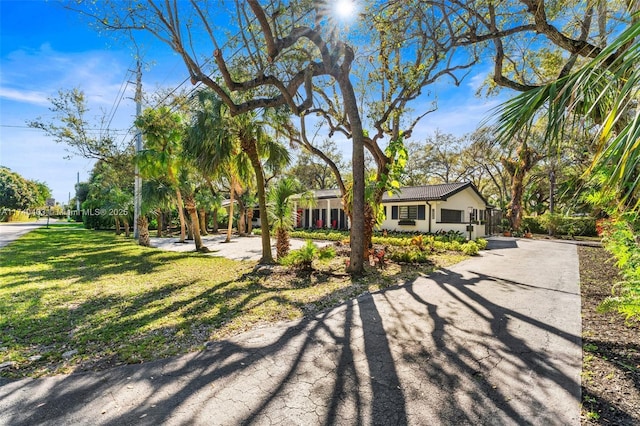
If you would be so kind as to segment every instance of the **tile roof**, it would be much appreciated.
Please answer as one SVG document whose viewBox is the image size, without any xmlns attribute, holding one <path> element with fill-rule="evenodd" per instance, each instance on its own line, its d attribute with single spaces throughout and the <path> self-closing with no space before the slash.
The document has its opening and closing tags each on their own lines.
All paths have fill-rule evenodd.
<svg viewBox="0 0 640 426">
<path fill-rule="evenodd" d="M 387 203 L 397 201 L 430 201 L 445 200 L 451 196 L 469 187 L 484 201 L 484 199 L 475 186 L 470 182 L 460 182 L 456 183 L 452 183 L 418 186 L 400 188 L 398 192 L 391 195 L 386 191 L 383 195 L 382 202 Z M 340 190 L 336 189 L 313 190 L 316 200 L 341 198 Z"/>
<path fill-rule="evenodd" d="M 382 203 L 396 201 L 429 201 L 444 200 L 467 187 L 472 186 L 471 182 L 464 182 L 460 183 L 451 183 L 400 188 L 399 192 L 395 193 L 390 196 L 388 192 L 385 192 L 382 199 Z"/>
</svg>

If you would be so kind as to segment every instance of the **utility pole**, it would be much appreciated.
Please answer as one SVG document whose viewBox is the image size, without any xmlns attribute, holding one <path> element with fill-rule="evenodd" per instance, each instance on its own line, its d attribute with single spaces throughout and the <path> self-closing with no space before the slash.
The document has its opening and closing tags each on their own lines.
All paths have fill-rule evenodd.
<svg viewBox="0 0 640 426">
<path fill-rule="evenodd" d="M 134 194 L 134 222 L 133 226 L 135 239 L 139 239 L 138 219 L 141 213 L 142 195 L 142 180 L 140 176 L 139 167 L 136 160 L 135 169 Z M 137 61 L 136 80 L 136 90 L 134 99 L 136 103 L 136 117 L 141 116 L 142 92 L 142 77 L 140 60 Z M 136 153 L 142 152 L 142 135 L 140 129 L 137 129 L 135 148 L 136 146 Z"/>
</svg>

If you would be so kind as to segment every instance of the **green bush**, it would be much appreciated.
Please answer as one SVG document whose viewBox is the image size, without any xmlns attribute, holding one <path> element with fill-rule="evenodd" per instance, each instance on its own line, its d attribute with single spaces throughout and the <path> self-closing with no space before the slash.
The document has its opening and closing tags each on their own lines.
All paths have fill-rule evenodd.
<svg viewBox="0 0 640 426">
<path fill-rule="evenodd" d="M 24 222 L 29 220 L 29 214 L 23 211 L 19 210 L 10 210 L 8 214 L 4 215 L 3 216 L 0 221 L 11 222 Z"/>
<path fill-rule="evenodd" d="M 521 226 L 522 230 L 529 230 L 529 232 L 539 234 L 546 234 L 547 230 L 546 226 L 541 223 L 540 216 L 526 216 L 523 217 Z"/>
<path fill-rule="evenodd" d="M 82 203 L 82 219 L 85 229 L 94 229 L 98 230 L 103 229 L 111 229 L 114 224 L 113 216 L 106 214 L 108 209 L 104 209 L 100 201 L 96 200 L 87 200 Z"/>
<path fill-rule="evenodd" d="M 446 250 L 455 251 L 462 251 L 462 245 L 463 245 L 460 241 L 454 240 L 455 241 L 446 242 L 445 244 L 445 248 Z"/>
<path fill-rule="evenodd" d="M 294 230 L 289 233 L 290 237 L 294 238 L 307 239 L 323 240 L 332 241 L 339 241 L 349 236 L 348 232 L 333 230 Z"/>
<path fill-rule="evenodd" d="M 551 230 L 553 235 L 584 236 L 597 236 L 596 227 L 596 219 L 591 217 L 577 217 L 546 213 L 541 216 L 532 216 L 524 217 L 522 223 L 522 230 L 528 229 L 530 232 L 547 234 Z"/>
<path fill-rule="evenodd" d="M 479 238 L 475 241 L 481 251 L 486 249 L 488 245 L 488 241 L 487 240 L 482 238 Z"/>
<path fill-rule="evenodd" d="M 638 218 L 633 214 L 624 216 L 618 220 L 608 221 L 603 230 L 603 240 L 605 248 L 616 258 L 616 264 L 620 269 L 624 280 L 614 285 L 613 290 L 614 296 L 607 298 L 600 307 L 603 310 L 616 310 L 628 318 L 640 318 L 640 251 L 635 236 L 638 232 Z"/>
<path fill-rule="evenodd" d="M 478 254 L 479 250 L 479 246 L 473 241 L 469 241 L 461 245 L 461 249 L 462 251 L 465 255 L 474 256 Z"/>
<path fill-rule="evenodd" d="M 286 256 L 279 261 L 282 264 L 286 266 L 293 266 L 307 269 L 311 269 L 313 261 L 317 259 L 322 261 L 331 259 L 335 257 L 335 249 L 330 246 L 319 248 L 309 239 L 307 239 L 305 244 L 301 249 L 293 250 Z"/>
<path fill-rule="evenodd" d="M 390 248 L 387 254 L 387 257 L 394 261 L 398 262 L 415 263 L 428 263 L 431 261 L 429 257 L 430 253 L 429 251 L 424 251 L 414 246 L 409 247 L 396 247 Z"/>
<path fill-rule="evenodd" d="M 446 232 L 440 232 L 433 234 L 436 241 L 451 242 L 456 241 L 463 244 L 466 240 L 466 236 L 460 231 L 451 230 Z"/>
</svg>

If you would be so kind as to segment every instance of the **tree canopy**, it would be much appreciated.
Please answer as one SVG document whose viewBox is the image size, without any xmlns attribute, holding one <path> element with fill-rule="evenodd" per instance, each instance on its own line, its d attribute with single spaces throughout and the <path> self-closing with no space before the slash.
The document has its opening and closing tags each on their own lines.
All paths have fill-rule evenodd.
<svg viewBox="0 0 640 426">
<path fill-rule="evenodd" d="M 51 192 L 48 186 L 42 182 L 27 179 L 6 167 L 0 165 L 0 208 L 10 210 L 24 210 L 45 207 L 47 199 L 51 197 Z"/>
</svg>

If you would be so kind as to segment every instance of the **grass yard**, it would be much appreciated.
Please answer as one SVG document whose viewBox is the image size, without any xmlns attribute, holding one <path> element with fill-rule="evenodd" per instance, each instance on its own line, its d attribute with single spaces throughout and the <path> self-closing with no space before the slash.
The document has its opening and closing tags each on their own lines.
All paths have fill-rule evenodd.
<svg viewBox="0 0 640 426">
<path fill-rule="evenodd" d="M 355 281 L 344 272 L 344 259 L 336 258 L 334 263 L 318 267 L 314 272 L 293 271 L 282 267 L 254 269 L 255 262 L 241 262 L 194 253 L 167 252 L 138 246 L 132 240 L 110 233 L 85 230 L 75 225 L 59 225 L 33 231 L 0 250 L 0 376 L 11 378 L 59 374 L 77 370 L 96 370 L 127 363 L 138 363 L 201 349 L 206 342 L 227 337 L 261 324 L 310 316 L 352 297 L 414 278 L 417 274 L 428 273 L 436 267 L 454 264 L 466 257 L 458 254 L 440 254 L 431 265 L 416 266 L 391 264 L 384 270 L 371 270 Z"/>
</svg>

